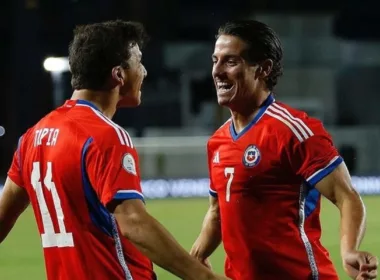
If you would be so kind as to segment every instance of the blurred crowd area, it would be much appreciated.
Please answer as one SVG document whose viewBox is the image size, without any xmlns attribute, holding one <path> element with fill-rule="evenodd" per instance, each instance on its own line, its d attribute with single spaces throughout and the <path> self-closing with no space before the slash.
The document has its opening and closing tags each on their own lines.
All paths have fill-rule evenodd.
<svg viewBox="0 0 380 280">
<path fill-rule="evenodd" d="M 70 72 L 64 72 L 58 77 L 43 68 L 43 61 L 48 57 L 66 57 L 68 45 L 75 25 L 119 18 L 140 21 L 146 26 L 151 38 L 143 53 L 143 62 L 149 72 L 143 87 L 143 104 L 138 108 L 119 111 L 114 120 L 125 127 L 134 138 L 142 158 L 142 171 L 145 178 L 166 177 L 203 177 L 208 175 L 205 161 L 205 144 L 207 137 L 228 118 L 229 112 L 216 104 L 215 92 L 211 74 L 211 57 L 216 32 L 219 25 L 230 19 L 256 19 L 266 23 L 276 30 L 282 41 L 284 49 L 284 74 L 275 90 L 276 98 L 321 119 L 331 133 L 349 168 L 356 175 L 380 175 L 380 116 L 378 106 L 380 99 L 380 10 L 376 9 L 375 1 L 330 1 L 273 0 L 269 1 L 235 0 L 184 1 L 166 0 L 157 1 L 151 0 L 122 1 L 118 0 L 7 0 L 0 3 L 1 38 L 0 43 L 0 83 L 2 87 L 0 106 L 0 125 L 6 128 L 6 134 L 0 138 L 0 174 L 6 173 L 19 136 L 29 127 L 71 95 Z"/>
</svg>

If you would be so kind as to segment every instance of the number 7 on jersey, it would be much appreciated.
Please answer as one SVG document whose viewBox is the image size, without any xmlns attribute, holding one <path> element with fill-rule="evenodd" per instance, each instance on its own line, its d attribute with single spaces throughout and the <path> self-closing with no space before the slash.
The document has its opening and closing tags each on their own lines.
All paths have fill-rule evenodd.
<svg viewBox="0 0 380 280">
<path fill-rule="evenodd" d="M 61 205 L 61 201 L 58 194 L 55 184 L 52 177 L 52 162 L 47 162 L 47 167 L 45 176 L 42 185 L 41 181 L 40 162 L 33 162 L 33 168 L 31 176 L 31 183 L 36 193 L 39 208 L 41 215 L 42 223 L 44 232 L 45 233 L 41 234 L 42 244 L 44 248 L 55 247 L 74 247 L 74 243 L 72 233 L 67 233 L 64 222 L 64 216 Z M 47 205 L 44 194 L 43 189 L 44 185 L 50 192 L 52 196 L 54 206 L 59 227 L 59 233 L 55 232 L 53 223 L 50 212 Z"/>
<path fill-rule="evenodd" d="M 230 197 L 231 187 L 234 176 L 234 168 L 232 167 L 226 167 L 224 171 L 225 177 L 228 178 L 227 184 L 226 187 L 226 201 L 228 202 L 230 201 Z"/>
</svg>

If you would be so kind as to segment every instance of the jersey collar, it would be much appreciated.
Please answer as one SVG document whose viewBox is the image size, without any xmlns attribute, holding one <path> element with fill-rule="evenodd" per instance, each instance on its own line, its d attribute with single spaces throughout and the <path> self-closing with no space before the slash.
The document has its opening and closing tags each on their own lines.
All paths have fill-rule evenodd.
<svg viewBox="0 0 380 280">
<path fill-rule="evenodd" d="M 84 100 L 78 99 L 77 101 L 76 99 L 76 104 L 85 105 L 90 107 L 100 112 L 99 108 L 97 107 L 92 103 L 86 100 Z"/>
<path fill-rule="evenodd" d="M 236 133 L 236 131 L 234 127 L 233 123 L 231 120 L 230 127 L 230 132 L 231 136 L 235 142 L 237 140 L 242 136 L 252 127 L 259 121 L 265 112 L 266 110 L 275 100 L 272 93 L 267 97 L 267 98 L 262 104 L 260 107 L 259 111 L 255 117 L 253 119 L 240 133 Z"/>
<path fill-rule="evenodd" d="M 77 105 L 83 106 L 87 106 L 92 108 L 100 112 L 99 108 L 97 107 L 92 103 L 90 101 L 78 99 L 77 100 L 69 99 L 71 100 L 66 100 L 65 104 L 62 106 L 69 107 L 73 107 Z"/>
</svg>

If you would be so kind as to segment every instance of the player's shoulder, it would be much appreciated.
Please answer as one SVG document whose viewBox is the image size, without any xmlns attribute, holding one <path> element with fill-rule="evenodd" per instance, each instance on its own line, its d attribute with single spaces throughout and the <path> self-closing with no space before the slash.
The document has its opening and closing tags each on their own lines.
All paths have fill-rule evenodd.
<svg viewBox="0 0 380 280">
<path fill-rule="evenodd" d="M 85 137 L 86 142 L 96 146 L 101 150 L 112 148 L 126 148 L 124 147 L 134 148 L 132 140 L 128 132 L 124 128 L 117 124 L 101 112 L 91 103 L 83 101 L 70 101 L 61 109 L 68 113 L 66 115 L 70 121 L 71 129 L 78 129 L 78 134 Z"/>
<path fill-rule="evenodd" d="M 20 136 L 19 137 L 17 145 L 18 148 L 20 148 L 27 143 L 28 143 L 29 139 L 32 139 L 32 137 L 34 134 L 34 132 L 35 128 L 36 124 L 28 129 Z"/>
<path fill-rule="evenodd" d="M 86 129 L 88 136 L 87 138 L 91 138 L 91 141 L 95 143 L 99 147 L 103 148 L 116 147 L 125 147 L 134 148 L 134 143 L 133 145 L 132 139 L 127 131 L 122 127 L 114 122 L 110 119 L 103 115 L 100 113 L 88 123 Z"/>
<path fill-rule="evenodd" d="M 328 134 L 323 125 L 322 121 L 316 118 L 309 116 L 306 112 L 292 107 L 284 103 L 280 102 L 273 102 L 268 108 L 265 113 L 269 117 L 267 120 L 280 136 L 281 134 L 283 138 L 292 138 L 296 137 L 300 142 L 302 142 L 311 137 L 315 135 L 328 135 Z"/>
<path fill-rule="evenodd" d="M 26 143 L 29 141 L 34 141 L 35 135 L 38 129 L 43 126 L 44 123 L 48 122 L 51 117 L 51 116 L 55 111 L 55 109 L 44 116 L 37 122 L 32 126 L 27 129 L 19 138 L 19 145 L 22 143 Z"/>
</svg>

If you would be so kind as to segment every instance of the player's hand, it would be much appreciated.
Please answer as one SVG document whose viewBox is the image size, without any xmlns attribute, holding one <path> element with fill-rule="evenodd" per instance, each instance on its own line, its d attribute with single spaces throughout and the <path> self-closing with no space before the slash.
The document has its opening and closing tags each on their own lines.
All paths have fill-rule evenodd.
<svg viewBox="0 0 380 280">
<path fill-rule="evenodd" d="M 345 271 L 350 277 L 351 279 L 358 280 L 376 279 L 377 273 L 378 261 L 376 257 L 371 254 L 367 252 L 357 251 L 353 251 L 355 252 L 350 252 L 346 253 L 343 257 L 343 264 Z"/>
</svg>

